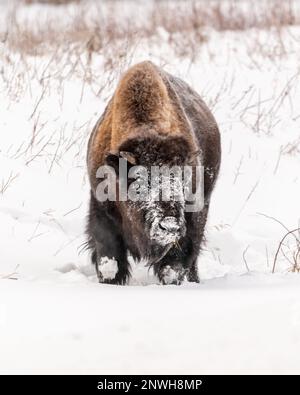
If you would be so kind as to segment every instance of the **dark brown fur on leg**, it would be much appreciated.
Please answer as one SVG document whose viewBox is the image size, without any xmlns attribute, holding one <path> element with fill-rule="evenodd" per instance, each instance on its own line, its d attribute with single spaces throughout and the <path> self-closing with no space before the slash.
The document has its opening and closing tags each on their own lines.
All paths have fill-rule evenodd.
<svg viewBox="0 0 300 395">
<path fill-rule="evenodd" d="M 90 209 L 87 230 L 89 236 L 88 245 L 91 251 L 91 257 L 92 261 L 95 266 L 99 281 L 100 282 L 112 284 L 125 284 L 130 276 L 129 265 L 126 252 L 127 252 L 122 235 L 118 231 L 117 224 L 108 216 L 107 211 L 103 210 L 91 192 L 90 205 Z M 117 261 L 118 265 L 118 271 L 114 279 L 106 279 L 102 276 L 100 263 L 103 258 L 113 259 Z"/>
</svg>

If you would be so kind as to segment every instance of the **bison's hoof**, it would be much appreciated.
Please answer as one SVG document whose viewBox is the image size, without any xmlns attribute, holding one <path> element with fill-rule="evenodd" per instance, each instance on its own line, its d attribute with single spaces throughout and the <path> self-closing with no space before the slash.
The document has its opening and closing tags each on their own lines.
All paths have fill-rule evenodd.
<svg viewBox="0 0 300 395">
<path fill-rule="evenodd" d="M 115 278 L 118 271 L 118 263 L 114 258 L 102 257 L 99 262 L 97 266 L 97 270 L 98 278 L 100 283 L 112 283 Z"/>
<path fill-rule="evenodd" d="M 180 285 L 184 279 L 184 270 L 182 269 L 172 268 L 169 264 L 162 269 L 162 270 L 160 274 L 161 281 L 163 285 Z"/>
</svg>

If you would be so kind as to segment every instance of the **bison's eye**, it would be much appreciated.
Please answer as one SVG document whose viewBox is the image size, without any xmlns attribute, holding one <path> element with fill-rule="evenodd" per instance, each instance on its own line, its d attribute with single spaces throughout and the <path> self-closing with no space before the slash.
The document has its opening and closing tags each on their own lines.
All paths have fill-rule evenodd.
<svg viewBox="0 0 300 395">
<path fill-rule="evenodd" d="M 136 164 L 136 160 L 132 153 L 122 151 L 118 154 L 114 153 L 108 153 L 106 157 L 106 164 L 114 168 L 115 171 L 117 175 L 119 175 L 120 165 L 124 165 L 124 163 L 126 163 L 127 169 L 127 174 L 131 167 L 135 166 Z"/>
</svg>

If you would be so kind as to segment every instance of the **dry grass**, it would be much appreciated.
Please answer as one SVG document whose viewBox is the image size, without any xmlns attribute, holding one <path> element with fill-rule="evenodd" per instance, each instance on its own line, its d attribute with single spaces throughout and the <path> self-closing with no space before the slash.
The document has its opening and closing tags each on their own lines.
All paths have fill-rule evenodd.
<svg viewBox="0 0 300 395">
<path fill-rule="evenodd" d="M 260 215 L 275 222 L 285 229 L 285 234 L 281 239 L 278 245 L 274 258 L 273 262 L 272 273 L 275 273 L 277 264 L 280 258 L 284 260 L 288 263 L 289 267 L 288 271 L 300 273 L 300 227 L 290 230 L 283 222 L 276 218 L 262 213 L 257 213 Z M 268 255 L 267 258 L 268 261 Z"/>
<path fill-rule="evenodd" d="M 28 4 L 40 3 L 43 4 L 60 5 L 67 4 L 75 2 L 79 3 L 81 1 L 79 0 L 24 0 L 25 3 Z"/>
<path fill-rule="evenodd" d="M 296 0 L 281 1 L 277 0 L 250 0 L 246 2 L 233 0 L 223 1 L 213 0 L 208 2 L 203 0 L 182 2 L 176 1 L 154 1 L 147 4 L 137 4 L 146 16 L 142 20 L 138 12 L 130 17 L 123 15 L 122 2 L 106 0 L 102 2 L 94 1 L 92 14 L 87 2 L 76 1 L 78 10 L 73 16 L 67 16 L 68 23 L 63 25 L 55 18 L 47 18 L 47 22 L 40 23 L 36 28 L 32 29 L 32 21 L 19 21 L 18 15 L 19 5 L 11 12 L 9 28 L 3 35 L 2 40 L 15 50 L 33 54 L 41 54 L 51 49 L 59 47 L 80 46 L 86 47 L 90 53 L 103 51 L 107 46 L 115 43 L 119 40 L 132 42 L 134 38 L 139 40 L 155 36 L 162 29 L 168 32 L 170 45 L 174 47 L 179 56 L 185 56 L 209 38 L 209 28 L 219 31 L 242 31 L 253 28 L 268 29 L 277 29 L 280 34 L 281 27 L 295 25 L 300 23 L 300 15 Z M 74 2 L 69 0 L 39 0 L 23 0 L 23 4 L 40 3 L 64 4 Z"/>
<path fill-rule="evenodd" d="M 274 259 L 272 273 L 275 273 L 276 265 L 280 255 L 281 254 L 290 265 L 289 271 L 299 273 L 300 271 L 300 228 L 296 228 L 287 232 L 283 237 L 280 242 L 277 249 Z"/>
<path fill-rule="evenodd" d="M 2 183 L 0 185 L 0 194 L 2 194 L 3 195 L 6 191 L 18 177 L 20 175 L 11 173 L 10 174 L 8 178 L 9 179 L 3 180 L 2 179 Z"/>
<path fill-rule="evenodd" d="M 1 274 L 0 272 L 0 280 L 6 279 L 7 280 L 18 280 L 18 273 L 17 271 L 19 267 L 19 265 L 17 265 L 13 271 L 13 272 L 5 274 Z"/>
<path fill-rule="evenodd" d="M 286 54 L 287 50 L 282 34 L 282 27 L 300 24 L 300 15 L 296 0 L 279 1 L 275 0 L 220 1 L 216 0 L 208 1 L 167 1 L 137 2 L 135 14 L 127 14 L 122 7 L 124 3 L 120 1 L 87 2 L 83 1 L 42 1 L 43 3 L 72 3 L 67 8 L 51 7 L 50 13 L 43 16 L 44 7 L 39 8 L 39 13 L 31 4 L 40 1 L 24 0 L 11 9 L 6 19 L 7 27 L 0 29 L 0 40 L 4 45 L 6 56 L 3 63 L 8 65 L 11 73 L 4 72 L 4 67 L 0 72 L 3 84 L 12 100 L 18 100 L 24 91 L 31 91 L 32 80 L 38 79 L 41 89 L 41 96 L 37 99 L 31 118 L 35 118 L 39 111 L 39 106 L 48 90 L 51 77 L 66 79 L 73 75 L 79 76 L 82 81 L 81 101 L 87 86 L 91 87 L 97 97 L 107 90 L 130 64 L 136 48 L 152 41 L 161 42 L 161 34 L 165 35 L 164 40 L 178 58 L 186 60 L 191 64 L 198 60 L 201 46 L 206 45 L 208 53 L 211 31 L 245 31 L 254 27 L 271 31 L 275 42 L 270 42 L 269 37 L 262 38 L 260 34 L 245 43 L 247 54 L 254 67 L 259 69 L 261 63 L 257 61 L 257 55 L 265 57 L 273 61 Z M 264 103 L 256 108 L 255 121 L 250 123 L 255 133 L 263 129 L 267 135 L 278 121 L 276 110 L 288 96 L 284 91 L 278 103 L 274 103 L 277 107 L 269 113 L 265 110 Z M 256 92 L 252 89 L 237 101 L 236 106 L 241 108 L 240 118 L 247 128 L 250 110 L 247 103 L 253 107 L 253 96 Z M 26 62 L 31 62 L 31 58 L 51 54 L 51 59 L 42 72 L 28 67 Z M 207 101 L 213 111 L 221 99 L 230 88 L 226 75 L 219 92 Z M 95 68 L 94 55 L 101 56 L 101 74 L 107 77 L 101 79 L 100 70 Z M 15 80 L 22 63 L 27 73 L 19 81 Z M 61 83 L 59 100 L 64 103 L 63 91 Z M 63 18 L 58 19 L 59 12 L 63 12 Z M 20 56 L 17 63 L 14 55 Z M 294 80 L 286 88 L 290 89 Z M 210 92 L 201 92 L 204 96 Z M 131 13 L 136 7 L 131 7 Z"/>
<path fill-rule="evenodd" d="M 277 0 L 217 1 L 193 1 L 154 1 L 146 5 L 137 1 L 137 17 L 142 8 L 144 15 L 144 21 L 122 11 L 122 1 L 89 2 L 77 1 L 66 8 L 52 7 L 43 18 L 43 5 L 38 10 L 30 4 L 37 1 L 22 0 L 17 6 L 11 8 L 6 29 L 0 36 L 3 46 L 3 63 L 6 67 L 0 68 L 0 78 L 3 88 L 12 102 L 18 102 L 26 93 L 35 99 L 27 121 L 32 125 L 32 135 L 28 141 L 21 141 L 15 152 L 9 152 L 9 157 L 17 159 L 24 156 L 26 165 L 30 165 L 40 158 L 45 158 L 49 167 L 49 173 L 61 163 L 64 153 L 77 149 L 75 156 L 80 163 L 81 151 L 92 123 L 74 127 L 74 135 L 69 136 L 64 124 L 49 133 L 47 123 L 40 114 L 45 101 L 51 92 L 56 92 L 57 100 L 62 110 L 65 99 L 65 83 L 74 77 L 82 82 L 80 104 L 84 99 L 86 90 L 91 91 L 105 102 L 109 96 L 109 91 L 124 70 L 131 64 L 137 46 L 151 48 L 151 41 L 156 45 L 163 40 L 173 52 L 175 57 L 186 60 L 191 64 L 197 61 L 201 46 L 205 47 L 212 63 L 214 54 L 210 55 L 209 43 L 212 32 L 225 30 L 242 31 L 253 28 L 272 29 L 272 35 L 261 35 L 259 30 L 252 30 L 247 42 L 248 35 L 244 35 L 247 60 L 253 62 L 253 67 L 259 70 L 262 64 L 261 58 L 267 58 L 276 66 L 276 60 L 288 52 L 286 40 L 282 38 L 282 27 L 289 26 L 300 23 L 299 10 L 296 6 L 297 0 L 281 1 Z M 252 85 L 237 97 L 231 108 L 245 127 L 250 128 L 256 133 L 264 133 L 269 135 L 280 118 L 279 109 L 291 98 L 299 80 L 300 71 L 290 79 L 277 96 L 266 100 L 261 97 L 261 92 Z M 204 85 L 202 93 L 212 111 L 217 111 L 224 97 L 230 97 L 235 78 L 224 73 L 224 80 L 212 94 Z M 299 140 L 282 147 L 282 155 L 299 153 Z M 64 11 L 64 18 L 58 21 L 57 16 Z M 274 172 L 276 173 L 280 160 L 280 155 Z M 238 168 L 234 183 L 239 176 Z M 6 189 L 4 183 L 0 190 Z M 162 63 L 169 60 L 162 58 Z M 131 7 L 131 13 L 136 7 Z M 71 1 L 58 1 L 64 3 Z M 92 8 L 86 4 L 92 4 Z"/>
</svg>

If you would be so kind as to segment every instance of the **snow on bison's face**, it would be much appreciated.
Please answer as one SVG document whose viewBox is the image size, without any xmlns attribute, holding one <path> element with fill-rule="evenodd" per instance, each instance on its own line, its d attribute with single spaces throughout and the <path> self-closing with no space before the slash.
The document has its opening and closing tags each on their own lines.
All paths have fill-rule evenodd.
<svg viewBox="0 0 300 395">
<path fill-rule="evenodd" d="M 132 142 L 125 147 L 131 151 L 122 150 L 117 154 L 108 154 L 106 162 L 116 170 L 117 176 L 117 191 L 124 190 L 124 185 L 127 192 L 126 199 L 121 198 L 119 193 L 117 197 L 116 204 L 122 223 L 122 232 L 138 257 L 147 259 L 150 264 L 154 264 L 162 259 L 173 246 L 178 246 L 178 242 L 186 234 L 185 211 L 185 203 L 183 173 L 183 167 L 189 157 L 185 144 L 176 140 L 176 150 L 174 150 L 174 140 L 167 139 L 163 142 L 147 141 Z"/>
</svg>

